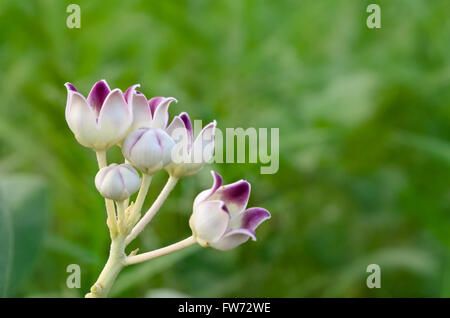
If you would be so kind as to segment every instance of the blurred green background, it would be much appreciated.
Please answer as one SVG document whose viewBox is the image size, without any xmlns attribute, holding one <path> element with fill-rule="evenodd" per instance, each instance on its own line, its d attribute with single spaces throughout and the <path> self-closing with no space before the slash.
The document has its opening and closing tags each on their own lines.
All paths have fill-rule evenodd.
<svg viewBox="0 0 450 318">
<path fill-rule="evenodd" d="M 94 152 L 77 144 L 65 121 L 66 81 L 72 82 L 86 95 L 95 81 L 106 78 L 111 86 L 124 89 L 137 82 L 147 96 L 175 96 L 180 102 L 170 108 L 171 116 L 183 111 L 205 123 L 217 118 L 219 127 L 272 127 L 280 129 L 280 169 L 276 175 L 260 175 L 260 164 L 214 164 L 179 184 L 145 233 L 132 245 L 145 251 L 173 243 L 189 235 L 188 219 L 195 194 L 211 185 L 210 167 L 221 173 L 227 183 L 243 178 L 253 183 L 249 206 L 263 206 L 272 212 L 272 219 L 258 228 L 257 239 L 227 253 L 198 247 L 132 267 L 122 272 L 110 296 L 120 297 L 149 297 L 180 295 L 199 297 L 251 296 L 270 297 L 450 297 L 450 4 L 448 0 L 414 0 L 376 1 L 381 7 L 382 29 L 366 28 L 366 6 L 373 1 L 318 0 L 120 1 L 1 0 L 0 5 L 0 261 L 0 295 L 24 297 L 80 297 L 86 293 L 106 261 L 109 244 L 103 201 L 93 183 L 97 168 Z M 75 263 L 82 267 L 82 289 L 66 288 L 66 266 Z M 66 28 L 66 5 L 75 2 L 81 6 L 81 29 Z M 373 263 L 381 265 L 381 289 L 366 288 L 366 266 Z M 165 171 L 155 177 L 146 206 L 150 204 L 166 181 Z M 109 151 L 109 161 L 121 160 L 119 149 Z"/>
</svg>

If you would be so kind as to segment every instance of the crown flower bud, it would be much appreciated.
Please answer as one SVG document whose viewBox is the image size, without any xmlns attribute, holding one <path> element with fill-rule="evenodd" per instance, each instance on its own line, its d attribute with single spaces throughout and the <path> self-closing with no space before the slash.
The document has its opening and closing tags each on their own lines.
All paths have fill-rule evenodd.
<svg viewBox="0 0 450 318">
<path fill-rule="evenodd" d="M 99 170 L 95 178 L 95 183 L 96 187 L 102 196 L 115 201 L 122 201 L 128 198 L 139 189 L 141 182 L 138 172 L 131 166 L 127 164 L 112 164 Z"/>
<path fill-rule="evenodd" d="M 105 80 L 95 83 L 86 99 L 70 82 L 65 84 L 68 94 L 65 114 L 66 120 L 77 141 L 82 145 L 93 149 L 97 151 L 105 151 L 110 147 L 120 142 L 126 135 L 132 122 L 132 112 L 125 100 L 122 91 L 118 89 L 111 90 Z"/>
<path fill-rule="evenodd" d="M 140 128 L 129 134 L 124 141 L 122 147 L 122 151 L 125 158 L 136 167 L 143 172 L 151 176 L 171 162 L 171 153 L 172 149 L 175 144 L 173 140 L 164 130 L 157 128 Z"/>
<path fill-rule="evenodd" d="M 270 218 L 270 213 L 266 210 L 258 207 L 246 209 L 250 193 L 250 185 L 247 181 L 241 180 L 229 185 L 222 186 L 222 177 L 212 170 L 214 183 L 211 189 L 201 192 L 194 201 L 193 210 L 189 223 L 194 237 L 201 246 L 209 246 L 221 250 L 230 250 L 245 242 L 250 238 L 256 240 L 255 229 L 264 221 Z"/>
<path fill-rule="evenodd" d="M 169 135 L 175 140 L 176 144 L 173 150 L 172 161 L 166 168 L 170 175 L 179 178 L 192 175 L 200 171 L 208 161 L 212 159 L 214 151 L 216 121 L 214 121 L 205 126 L 199 134 L 194 140 L 192 125 L 189 117 L 187 113 L 182 113 L 178 116 L 176 116 L 166 130 Z"/>
<path fill-rule="evenodd" d="M 124 95 L 125 99 L 130 106 L 133 114 L 133 121 L 129 130 L 130 132 L 143 127 L 150 128 L 155 128 L 166 129 L 169 119 L 168 108 L 172 102 L 178 102 L 174 97 L 154 97 L 148 100 L 144 94 L 136 90 L 139 85 L 139 83 L 128 88 Z"/>
</svg>

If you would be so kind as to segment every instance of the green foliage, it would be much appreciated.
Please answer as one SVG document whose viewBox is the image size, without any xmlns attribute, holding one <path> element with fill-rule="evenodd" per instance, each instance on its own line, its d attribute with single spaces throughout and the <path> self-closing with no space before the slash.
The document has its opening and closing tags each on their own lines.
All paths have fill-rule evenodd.
<svg viewBox="0 0 450 318">
<path fill-rule="evenodd" d="M 14 296 L 19 289 L 25 278 L 29 278 L 30 272 L 33 267 L 46 230 L 48 207 L 48 201 L 46 188 L 43 182 L 38 178 L 30 176 L 2 176 L 0 180 L 0 253 L 0 287 L 1 297 Z"/>
<path fill-rule="evenodd" d="M 124 89 L 136 82 L 147 96 L 176 96 L 180 102 L 170 108 L 171 116 L 183 111 L 205 123 L 216 118 L 220 127 L 280 127 L 280 169 L 276 175 L 260 175 L 260 164 L 215 164 L 210 167 L 222 173 L 227 183 L 243 178 L 253 183 L 249 206 L 263 206 L 272 212 L 272 219 L 258 228 L 257 239 L 227 253 L 204 248 L 127 269 L 119 279 L 115 295 L 128 297 L 152 295 L 152 290 L 163 289 L 190 296 L 358 297 L 423 296 L 450 296 L 450 200 L 449 187 L 450 93 L 449 86 L 450 54 L 448 0 L 377 1 L 381 7 L 382 29 L 370 30 L 365 26 L 367 1 L 326 0 L 322 1 L 191 0 L 175 1 L 80 1 L 82 20 L 81 29 L 66 28 L 66 7 L 71 1 L 48 0 L 32 1 L 2 0 L 0 6 L 0 173 L 38 173 L 49 186 L 52 213 L 46 239 L 31 240 L 32 231 L 14 238 L 27 249 L 43 248 L 36 262 L 21 261 L 16 273 L 34 270 L 15 293 L 8 289 L 8 295 L 29 296 L 83 296 L 96 278 L 107 255 L 109 241 L 105 221 L 104 202 L 96 192 L 93 180 L 97 169 L 93 152 L 76 143 L 64 119 L 66 93 L 63 84 L 70 80 L 86 95 L 94 82 L 104 77 L 114 87 Z M 201 172 L 180 182 L 142 237 L 131 246 L 146 252 L 189 236 L 188 220 L 194 196 L 211 183 L 208 167 Z M 82 290 L 67 290 L 65 266 L 78 263 L 82 270 Z M 365 286 L 367 264 L 380 264 L 382 272 L 382 289 L 372 290 Z M 165 182 L 165 173 L 155 176 L 145 208 L 149 206 Z M 118 148 L 108 152 L 110 162 L 120 157 Z M 0 265 L 5 266 L 8 254 L 0 253 Z M 39 200 L 31 206 L 40 206 L 44 201 Z M 1 229 L 9 224 L 2 218 Z M 1 230 L 1 238 L 9 232 Z"/>
</svg>

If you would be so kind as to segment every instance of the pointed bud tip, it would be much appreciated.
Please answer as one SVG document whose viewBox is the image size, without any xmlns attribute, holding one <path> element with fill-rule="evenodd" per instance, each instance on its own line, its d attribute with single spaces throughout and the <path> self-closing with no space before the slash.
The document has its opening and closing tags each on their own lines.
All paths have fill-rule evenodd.
<svg viewBox="0 0 450 318">
<path fill-rule="evenodd" d="M 77 90 L 74 85 L 69 82 L 66 82 L 64 85 L 69 92 L 72 91 L 77 92 Z"/>
</svg>

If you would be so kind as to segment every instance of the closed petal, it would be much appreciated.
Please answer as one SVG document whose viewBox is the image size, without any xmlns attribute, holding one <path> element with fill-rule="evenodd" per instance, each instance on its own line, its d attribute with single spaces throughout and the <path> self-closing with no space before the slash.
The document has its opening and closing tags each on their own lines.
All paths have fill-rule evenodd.
<svg viewBox="0 0 450 318">
<path fill-rule="evenodd" d="M 78 91 L 74 85 L 69 82 L 67 82 L 63 85 L 66 87 L 68 95 L 66 106 L 65 113 L 66 119 L 67 117 L 67 112 L 69 108 L 69 93 L 74 92 L 78 92 Z M 80 95 L 82 96 L 81 93 Z M 83 97 L 84 99 L 84 96 Z"/>
<path fill-rule="evenodd" d="M 123 94 L 119 89 L 115 89 L 108 95 L 100 112 L 98 120 L 98 128 L 100 132 L 98 143 L 98 147 L 105 149 L 117 143 L 124 138 L 132 122 L 132 116 L 129 107 L 125 101 Z"/>
<path fill-rule="evenodd" d="M 141 180 L 139 175 L 135 169 L 129 165 L 125 164 L 121 164 L 119 168 L 120 172 L 123 182 L 125 185 L 125 189 L 127 193 L 127 197 L 128 197 L 136 192 L 140 188 Z"/>
<path fill-rule="evenodd" d="M 145 173 L 152 175 L 170 163 L 171 153 L 174 143 L 172 139 L 167 133 L 160 129 L 146 128 L 141 128 L 129 134 L 124 141 L 122 147 L 122 152 L 127 160 L 128 160 L 135 166 Z"/>
<path fill-rule="evenodd" d="M 178 117 L 177 115 L 166 130 L 171 134 L 172 138 L 177 142 L 172 154 L 172 163 L 167 166 L 166 169 L 170 175 L 175 177 L 180 178 L 192 175 L 200 171 L 203 167 L 205 163 L 200 159 L 198 163 L 194 161 L 192 149 L 193 143 L 193 134 L 191 122 L 187 113 L 183 112 Z"/>
<path fill-rule="evenodd" d="M 183 121 L 180 117 L 181 116 L 175 116 L 171 123 L 169 125 L 165 130 L 172 138 L 182 135 L 182 131 L 186 131 L 186 127 Z"/>
<path fill-rule="evenodd" d="M 192 163 L 204 163 L 209 162 L 212 158 L 214 151 L 214 137 L 216 125 L 216 121 L 213 121 L 203 128 L 203 129 L 196 138 L 193 144 L 192 149 L 191 157 Z"/>
<path fill-rule="evenodd" d="M 102 195 L 104 197 L 114 200 L 120 201 L 125 199 L 130 195 L 126 192 L 126 188 L 123 177 L 121 175 L 119 169 L 110 169 L 104 176 L 103 181 L 100 187 L 99 191 Z"/>
<path fill-rule="evenodd" d="M 220 240 L 211 244 L 212 247 L 221 250 L 230 250 L 245 242 L 250 238 L 254 240 L 256 240 L 255 236 L 253 232 L 245 229 L 238 229 L 236 230 L 231 230 L 226 233 Z"/>
<path fill-rule="evenodd" d="M 121 201 L 127 199 L 139 189 L 141 181 L 138 173 L 134 168 L 127 164 L 123 164 L 119 165 L 115 164 L 110 164 L 112 165 L 100 169 L 95 178 L 95 184 L 98 191 L 105 197 L 117 201 Z"/>
<path fill-rule="evenodd" d="M 68 91 L 71 91 L 78 92 L 78 91 L 74 85 L 69 82 L 66 82 L 65 85 Z"/>
<path fill-rule="evenodd" d="M 169 108 L 170 103 L 174 101 L 177 102 L 176 98 L 171 97 L 167 97 L 169 98 L 164 98 L 156 107 L 155 112 L 154 110 L 153 115 L 152 128 L 156 128 L 165 129 L 167 126 L 169 119 L 168 106 Z"/>
<path fill-rule="evenodd" d="M 71 130 L 74 134 L 78 142 L 84 146 L 94 148 L 98 135 L 98 132 L 96 122 L 96 116 L 92 108 L 88 104 L 85 98 L 80 93 L 73 91 L 69 91 L 66 109 L 66 120 Z"/>
<path fill-rule="evenodd" d="M 183 122 L 179 116 L 175 116 L 175 117 L 168 127 L 166 129 L 167 134 L 172 138 L 175 143 L 172 151 L 171 158 L 171 162 L 166 168 L 170 175 L 178 178 L 183 176 L 176 173 L 179 169 L 187 160 L 190 151 L 189 150 L 188 134 Z"/>
<path fill-rule="evenodd" d="M 87 100 L 90 106 L 92 107 L 99 113 L 101 109 L 106 98 L 110 92 L 111 91 L 106 81 L 105 80 L 101 80 L 101 81 L 95 83 L 90 92 L 88 96 Z"/>
<path fill-rule="evenodd" d="M 215 192 L 209 199 L 212 200 L 221 200 L 225 202 L 229 210 L 232 217 L 239 215 L 245 209 L 247 205 L 250 194 L 251 186 L 246 180 L 241 180 L 236 182 L 222 187 Z"/>
<path fill-rule="evenodd" d="M 180 115 L 181 120 L 183 121 L 187 131 L 188 131 L 189 136 L 191 145 L 193 142 L 193 130 L 191 121 L 187 113 L 186 112 L 182 112 Z"/>
<path fill-rule="evenodd" d="M 157 107 L 165 98 L 163 97 L 152 97 L 148 102 L 148 104 L 150 108 L 152 116 L 153 116 Z"/>
<path fill-rule="evenodd" d="M 222 184 L 223 182 L 221 175 L 212 170 L 211 169 L 211 174 L 213 177 L 213 185 L 210 189 L 203 191 L 199 194 L 197 196 L 194 201 L 193 205 L 195 210 L 195 206 L 202 202 L 206 200 L 213 195 Z"/>
<path fill-rule="evenodd" d="M 131 156 L 131 153 L 138 142 L 141 140 L 145 133 L 149 130 L 145 128 L 141 128 L 134 131 L 129 134 L 125 139 L 122 145 L 122 150 L 124 157 L 128 159 L 128 161 Z"/>
<path fill-rule="evenodd" d="M 125 91 L 124 96 L 124 98 L 127 103 L 130 103 L 132 95 L 136 92 L 136 88 L 140 87 L 140 84 L 136 84 L 131 86 Z"/>
<path fill-rule="evenodd" d="M 98 171 L 98 172 L 95 177 L 95 184 L 97 189 L 100 189 L 102 185 L 106 175 L 111 172 L 111 171 L 118 165 L 114 163 L 108 166 L 104 167 Z"/>
<path fill-rule="evenodd" d="M 224 203 L 220 201 L 207 201 L 201 203 L 195 208 L 190 220 L 190 225 L 195 237 L 198 238 L 200 243 L 205 243 L 202 245 L 207 245 L 218 241 L 224 234 L 227 230 L 230 218 Z"/>
<path fill-rule="evenodd" d="M 131 98 L 131 107 L 133 115 L 133 122 L 130 130 L 133 131 L 140 128 L 145 127 L 149 128 L 151 126 L 152 118 L 150 110 L 145 95 L 135 92 Z"/>
</svg>

